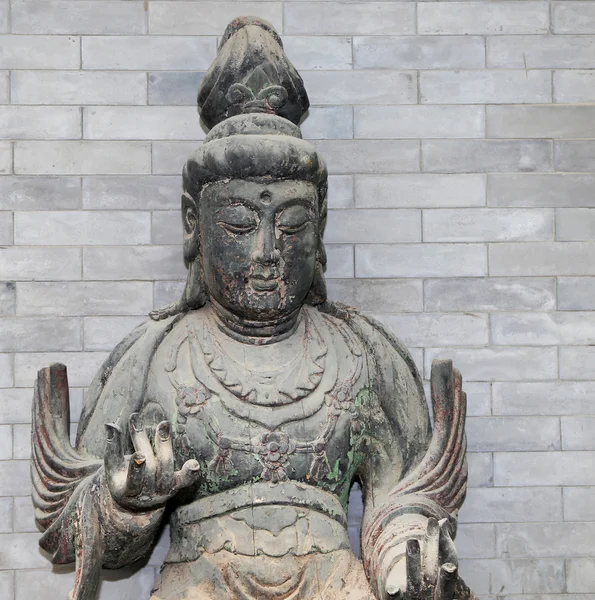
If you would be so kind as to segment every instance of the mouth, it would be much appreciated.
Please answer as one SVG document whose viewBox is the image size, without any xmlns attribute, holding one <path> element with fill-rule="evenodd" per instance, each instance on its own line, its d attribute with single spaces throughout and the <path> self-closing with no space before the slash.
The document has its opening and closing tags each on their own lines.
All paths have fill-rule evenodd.
<svg viewBox="0 0 595 600">
<path fill-rule="evenodd" d="M 276 278 L 265 278 L 261 276 L 255 276 L 253 275 L 250 279 L 251 285 L 254 290 L 260 292 L 268 292 L 276 290 L 279 286 L 278 282 Z"/>
</svg>

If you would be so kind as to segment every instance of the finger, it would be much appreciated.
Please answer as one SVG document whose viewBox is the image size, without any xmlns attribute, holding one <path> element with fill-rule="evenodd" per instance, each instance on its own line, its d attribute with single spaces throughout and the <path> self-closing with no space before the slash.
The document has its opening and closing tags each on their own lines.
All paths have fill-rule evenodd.
<svg viewBox="0 0 595 600">
<path fill-rule="evenodd" d="M 181 470 L 177 471 L 174 476 L 174 489 L 177 490 L 190 486 L 195 482 L 199 475 L 200 467 L 198 461 L 194 459 L 190 459 L 182 466 Z"/>
<path fill-rule="evenodd" d="M 407 578 L 407 593 L 415 593 L 420 591 L 422 587 L 422 572 L 421 559 L 420 544 L 417 539 L 410 539 L 407 541 L 406 556 Z"/>
<path fill-rule="evenodd" d="M 438 581 L 435 589 L 434 600 L 453 600 L 455 584 L 458 576 L 456 564 L 448 563 L 444 563 L 441 567 L 438 576 Z"/>
<path fill-rule="evenodd" d="M 439 552 L 442 563 L 451 563 L 457 566 L 458 564 L 458 555 L 453 541 L 450 534 L 450 527 L 447 519 L 443 519 L 439 521 L 440 531 Z"/>
<path fill-rule="evenodd" d="M 142 490 L 144 481 L 146 462 L 145 456 L 137 452 L 138 453 L 133 454 L 130 460 L 128 470 L 126 486 L 126 496 L 133 497 L 139 495 Z"/>
<path fill-rule="evenodd" d="M 426 538 L 424 548 L 423 568 L 424 574 L 430 584 L 435 584 L 437 579 L 439 564 L 439 551 L 440 529 L 438 522 L 435 518 L 431 517 L 428 521 L 425 537 Z"/>
<path fill-rule="evenodd" d="M 171 435 L 171 427 L 169 421 L 163 421 L 158 424 L 155 437 L 156 475 L 156 489 L 161 493 L 167 495 L 173 492 L 174 474 L 174 459 Z"/>
<path fill-rule="evenodd" d="M 135 451 L 143 455 L 146 461 L 146 467 L 149 471 L 154 472 L 155 466 L 155 461 L 153 449 L 151 443 L 145 430 L 143 421 L 141 415 L 138 413 L 134 413 L 130 416 L 129 423 L 129 430 Z"/>
<path fill-rule="evenodd" d="M 112 476 L 125 468 L 121 430 L 116 424 L 105 424 L 106 434 L 106 443 L 104 460 L 107 476 Z"/>
</svg>

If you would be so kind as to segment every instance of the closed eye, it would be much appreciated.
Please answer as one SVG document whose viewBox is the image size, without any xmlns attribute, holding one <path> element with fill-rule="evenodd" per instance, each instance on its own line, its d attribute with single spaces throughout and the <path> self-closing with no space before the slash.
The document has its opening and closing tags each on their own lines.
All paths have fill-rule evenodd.
<svg viewBox="0 0 595 600">
<path fill-rule="evenodd" d="M 305 221 L 301 224 L 291 225 L 287 224 L 278 226 L 281 231 L 286 234 L 293 234 L 297 233 L 305 228 L 309 223 L 309 221 Z"/>
<path fill-rule="evenodd" d="M 218 224 L 229 232 L 236 234 L 244 234 L 252 232 L 256 229 L 256 224 L 243 224 L 231 223 L 220 221 L 219 220 Z"/>
</svg>

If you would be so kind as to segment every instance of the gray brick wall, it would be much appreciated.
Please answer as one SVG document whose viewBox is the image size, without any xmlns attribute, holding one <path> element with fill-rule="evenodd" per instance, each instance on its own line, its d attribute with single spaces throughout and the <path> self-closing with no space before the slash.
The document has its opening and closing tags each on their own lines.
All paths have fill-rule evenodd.
<svg viewBox="0 0 595 600">
<path fill-rule="evenodd" d="M 270 19 L 283 34 L 287 52 L 304 77 L 313 104 L 302 131 L 319 145 L 330 166 L 329 289 L 332 297 L 358 306 L 379 318 L 412 348 L 412 354 L 427 378 L 432 357 L 452 357 L 463 372 L 469 397 L 468 423 L 470 488 L 461 516 L 458 541 L 464 576 L 482 598 L 520 600 L 594 600 L 595 592 L 595 70 L 595 1 L 364 1 L 0 0 L 0 598 L 10 600 L 65 598 L 72 581 L 71 567 L 53 568 L 39 552 L 29 496 L 29 434 L 31 389 L 36 369 L 58 359 L 69 366 L 74 417 L 80 413 L 84 389 L 111 347 L 152 309 L 180 295 L 183 276 L 178 212 L 182 163 L 204 136 L 194 107 L 197 85 L 216 52 L 217 40 L 230 18 L 251 13 Z M 168 544 L 165 536 L 148 562 L 128 573 L 107 573 L 100 597 L 133 600 L 146 597 Z M 359 499 L 355 496 L 349 522 L 355 539 Z"/>
</svg>

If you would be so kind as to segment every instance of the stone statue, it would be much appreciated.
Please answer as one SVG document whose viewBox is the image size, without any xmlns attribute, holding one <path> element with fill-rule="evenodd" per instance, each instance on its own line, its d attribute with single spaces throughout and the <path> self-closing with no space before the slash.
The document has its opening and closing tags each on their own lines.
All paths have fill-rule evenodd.
<svg viewBox="0 0 595 600">
<path fill-rule="evenodd" d="M 298 125 L 309 105 L 302 79 L 284 53 L 281 39 L 270 24 L 255 17 L 234 19 L 224 34 L 217 57 L 203 81 L 198 97 L 202 120 L 210 130 L 202 146 L 188 159 L 183 172 L 182 216 L 184 259 L 189 272 L 182 300 L 155 313 L 116 347 L 89 388 L 74 448 L 69 443 L 69 406 L 66 367 L 57 364 L 39 371 L 33 405 L 33 494 L 37 522 L 44 532 L 40 544 L 57 564 L 76 561 L 76 581 L 69 600 L 96 599 L 101 568 L 113 569 L 133 563 L 147 554 L 165 521 L 171 526 L 171 545 L 150 600 L 364 600 L 396 598 L 473 598 L 458 575 L 454 543 L 458 511 L 466 492 L 465 398 L 459 374 L 449 361 L 434 362 L 431 374 L 434 432 L 431 427 L 420 375 L 406 349 L 377 323 L 350 308 L 327 301 L 324 274 L 326 260 L 323 237 L 327 213 L 327 169 L 313 145 L 303 140 Z M 353 555 L 347 534 L 346 511 L 350 487 L 355 478 L 362 482 L 365 508 L 362 531 L 362 562 Z"/>
</svg>

